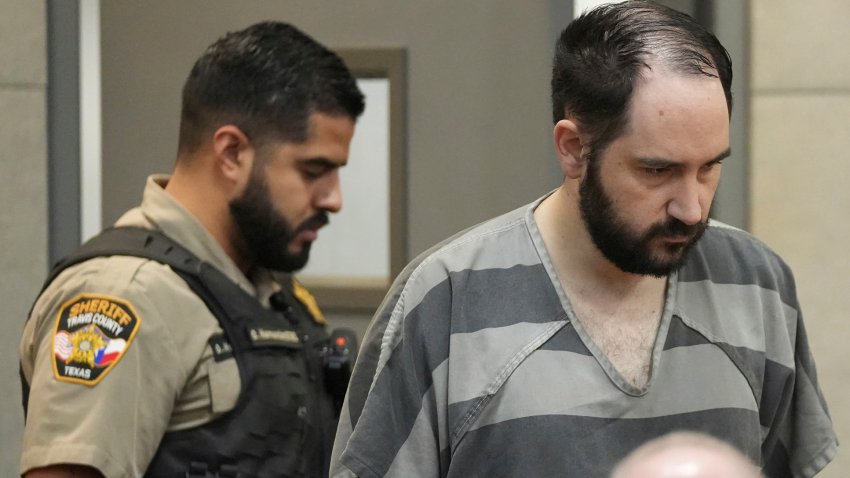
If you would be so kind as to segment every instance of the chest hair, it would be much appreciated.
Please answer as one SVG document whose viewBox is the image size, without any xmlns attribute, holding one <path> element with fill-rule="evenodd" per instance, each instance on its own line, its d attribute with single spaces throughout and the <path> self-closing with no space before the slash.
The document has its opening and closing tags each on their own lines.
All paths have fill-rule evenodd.
<svg viewBox="0 0 850 478">
<path fill-rule="evenodd" d="M 624 379 L 637 388 L 643 388 L 648 383 L 651 373 L 652 355 L 662 313 L 662 307 L 658 300 L 637 300 L 608 302 L 604 304 L 597 304 L 585 296 L 583 301 L 580 293 L 573 302 L 573 308 L 582 326 L 593 341 L 601 350 Z"/>
</svg>

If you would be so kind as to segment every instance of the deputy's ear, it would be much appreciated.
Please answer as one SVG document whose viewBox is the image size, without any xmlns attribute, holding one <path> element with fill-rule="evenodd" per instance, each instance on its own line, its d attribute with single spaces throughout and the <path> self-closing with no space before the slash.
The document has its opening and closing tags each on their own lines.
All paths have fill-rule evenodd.
<svg viewBox="0 0 850 478">
<path fill-rule="evenodd" d="M 575 121 L 570 119 L 562 119 L 556 123 L 553 132 L 553 136 L 555 149 L 558 156 L 560 167 L 565 177 L 573 179 L 579 178 L 583 176 L 586 163 L 583 158 L 583 152 L 586 146 L 585 139 L 585 135 L 582 133 L 580 125 Z"/>
<path fill-rule="evenodd" d="M 255 148 L 249 139 L 241 129 L 234 125 L 223 125 L 213 133 L 213 147 L 216 160 L 216 165 L 223 177 L 235 184 L 243 183 L 249 178 L 255 154 Z"/>
</svg>

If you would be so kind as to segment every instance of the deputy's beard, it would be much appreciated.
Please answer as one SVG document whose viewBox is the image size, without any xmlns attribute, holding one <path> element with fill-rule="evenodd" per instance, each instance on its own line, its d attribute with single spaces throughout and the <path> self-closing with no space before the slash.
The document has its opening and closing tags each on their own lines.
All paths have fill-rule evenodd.
<svg viewBox="0 0 850 478">
<path fill-rule="evenodd" d="M 311 243 L 306 241 L 298 253 L 291 253 L 287 247 L 302 230 L 320 227 L 328 222 L 327 214 L 321 211 L 297 227 L 293 227 L 274 207 L 265 181 L 257 174 L 252 174 L 243 194 L 230 202 L 229 207 L 233 219 L 237 227 L 239 238 L 247 256 L 253 259 L 254 264 L 276 271 L 287 272 L 294 272 L 304 267 L 308 261 Z"/>
</svg>

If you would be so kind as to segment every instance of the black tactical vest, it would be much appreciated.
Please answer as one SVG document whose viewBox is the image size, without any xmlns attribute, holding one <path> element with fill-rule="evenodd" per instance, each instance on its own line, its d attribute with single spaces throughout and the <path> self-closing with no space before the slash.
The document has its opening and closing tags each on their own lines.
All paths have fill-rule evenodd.
<svg viewBox="0 0 850 478">
<path fill-rule="evenodd" d="M 308 310 L 292 295 L 292 281 L 284 281 L 284 290 L 271 297 L 272 309 L 267 309 L 219 271 L 159 232 L 140 228 L 108 228 L 54 268 L 44 287 L 67 267 L 95 257 L 115 255 L 144 257 L 169 265 L 205 303 L 220 324 L 225 334 L 210 340 L 216 360 L 236 359 L 241 379 L 241 390 L 235 409 L 209 423 L 190 429 L 165 433 L 145 476 L 160 478 L 231 478 L 312 477 L 327 476 L 336 421 L 333 400 L 325 389 L 322 355 L 327 348 L 327 335 L 323 328 L 310 318 Z M 24 407 L 28 398 L 28 385 L 24 383 Z"/>
</svg>

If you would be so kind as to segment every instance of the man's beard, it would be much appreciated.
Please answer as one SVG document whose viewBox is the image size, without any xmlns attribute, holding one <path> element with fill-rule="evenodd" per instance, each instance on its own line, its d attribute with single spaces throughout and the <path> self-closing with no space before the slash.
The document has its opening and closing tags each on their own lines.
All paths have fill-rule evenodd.
<svg viewBox="0 0 850 478">
<path fill-rule="evenodd" d="M 259 172 L 254 171 L 242 195 L 230 202 L 229 206 L 231 214 L 236 224 L 241 244 L 247 257 L 253 259 L 254 263 L 268 269 L 283 272 L 294 272 L 304 267 L 308 261 L 311 243 L 305 241 L 300 252 L 293 254 L 288 249 L 290 242 L 303 230 L 324 226 L 328 221 L 327 214 L 322 210 L 297 227 L 293 227 L 284 217 L 275 210 L 266 184 Z"/>
<path fill-rule="evenodd" d="M 700 239 L 707 227 L 707 220 L 693 225 L 688 225 L 672 217 L 665 222 L 652 225 L 643 233 L 633 231 L 618 214 L 610 197 L 604 190 L 599 173 L 599 158 L 594 155 L 588 155 L 587 173 L 579 189 L 579 204 L 582 217 L 594 243 L 606 258 L 624 272 L 657 277 L 663 277 L 678 269 L 683 262 L 688 251 Z M 653 241 L 666 236 L 690 236 L 688 242 L 654 246 L 664 248 L 665 255 L 653 251 Z"/>
</svg>

